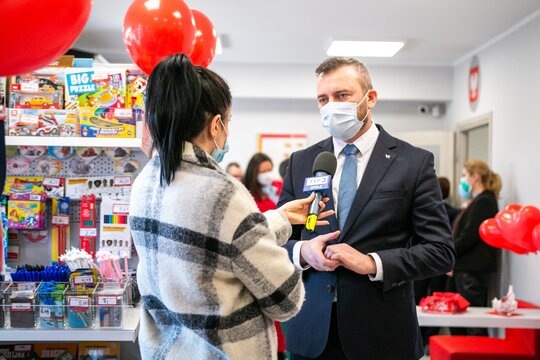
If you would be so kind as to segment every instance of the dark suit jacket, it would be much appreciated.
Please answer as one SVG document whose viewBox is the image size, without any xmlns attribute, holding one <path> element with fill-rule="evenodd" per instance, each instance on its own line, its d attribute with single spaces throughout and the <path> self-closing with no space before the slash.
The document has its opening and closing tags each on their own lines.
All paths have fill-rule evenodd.
<svg viewBox="0 0 540 360">
<path fill-rule="evenodd" d="M 454 238 L 457 257 L 455 267 L 455 271 L 477 272 L 491 272 L 496 271 L 497 265 L 497 249 L 485 243 L 480 237 L 479 232 L 479 228 L 482 222 L 489 218 L 493 218 L 498 211 L 498 205 L 494 193 L 486 190 L 478 195 L 474 199 L 456 220 Z"/>
<path fill-rule="evenodd" d="M 452 206 L 446 202 L 444 204 L 449 219 L 450 225 L 451 226 L 452 226 L 456 218 L 460 211 L 460 210 Z"/>
<path fill-rule="evenodd" d="M 303 275 L 306 291 L 306 300 L 300 313 L 288 322 L 287 341 L 287 351 L 308 357 L 315 357 L 321 354 L 327 342 L 333 296 L 337 289 L 337 313 L 340 341 L 349 359 L 419 359 L 423 354 L 414 299 L 413 280 L 435 276 L 452 270 L 455 255 L 447 217 L 433 166 L 433 154 L 412 146 L 391 136 L 378 126 L 380 133 L 342 232 L 338 241 L 348 244 L 365 254 L 375 252 L 381 257 L 384 271 L 384 282 L 370 281 L 367 275 L 360 275 L 340 266 L 335 272 L 318 272 L 312 268 L 304 271 Z M 322 151 L 334 151 L 331 137 L 291 156 L 279 204 L 307 196 L 302 191 L 304 179 L 311 176 L 314 159 Z M 316 228 L 315 232 L 309 233 L 301 226 L 294 229 L 293 235 L 285 246 L 291 255 L 296 239 L 309 239 L 338 229 L 337 219 L 333 215 L 329 220 L 330 226 Z M 332 198 L 327 204 L 327 209 L 335 209 Z"/>
</svg>

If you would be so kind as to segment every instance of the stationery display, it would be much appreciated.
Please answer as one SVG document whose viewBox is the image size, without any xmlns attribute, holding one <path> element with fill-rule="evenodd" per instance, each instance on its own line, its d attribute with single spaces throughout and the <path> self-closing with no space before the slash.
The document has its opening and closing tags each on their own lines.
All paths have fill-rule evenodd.
<svg viewBox="0 0 540 360">
<path fill-rule="evenodd" d="M 39 311 L 39 326 L 43 329 L 55 329 L 64 328 L 65 324 L 64 294 L 67 288 L 67 283 L 61 283 L 54 281 L 47 282 L 42 282 L 38 289 Z"/>
<path fill-rule="evenodd" d="M 36 297 L 36 291 L 40 283 L 30 282 L 15 282 L 8 289 L 9 294 L 10 326 L 13 328 L 32 328 L 36 326 L 36 305 L 35 301 Z"/>
<path fill-rule="evenodd" d="M 100 232 L 99 249 L 108 251 L 119 257 L 126 255 L 126 257 L 131 257 L 131 235 L 128 222 L 129 208 L 129 198 L 125 197 L 113 198 L 108 196 L 104 196 L 101 201 L 100 214 Z"/>
<path fill-rule="evenodd" d="M 25 145 L 6 147 L 6 166 L 8 175 L 4 189 L 3 209 L 1 213 L 2 237 L 0 244 L 0 279 L 7 268 L 13 282 L 0 283 L 0 327 L 55 329 L 76 328 L 122 328 L 123 309 L 130 301 L 133 284 L 128 269 L 128 260 L 132 252 L 132 242 L 127 222 L 129 211 L 129 198 L 133 181 L 146 160 L 141 152 L 131 150 L 130 141 L 114 142 L 114 138 L 134 138 L 143 125 L 147 77 L 142 71 L 116 68 L 98 69 L 80 67 L 76 68 L 47 68 L 6 79 L 0 77 L 0 121 L 5 113 L 6 136 L 19 136 L 11 142 Z M 50 259 L 67 265 L 39 266 L 19 266 L 25 262 L 37 261 L 44 248 L 51 250 Z M 98 137 L 111 139 L 109 147 L 101 148 L 85 138 Z M 70 234 L 79 237 L 81 249 L 70 249 Z M 114 352 L 104 351 L 103 358 L 113 359 Z M 68 138 L 81 136 L 79 144 Z M 62 144 L 78 146 L 41 146 L 50 144 Z M 49 255 L 45 253 L 41 260 L 48 261 Z M 97 246 L 100 251 L 93 260 Z M 4 317 L 4 311 L 9 311 L 10 316 Z M 9 253 L 10 267 L 6 268 Z"/>
<path fill-rule="evenodd" d="M 97 230 L 96 195 L 83 195 L 80 204 L 80 245 L 82 249 L 92 255 L 96 252 L 96 248 Z"/>
</svg>

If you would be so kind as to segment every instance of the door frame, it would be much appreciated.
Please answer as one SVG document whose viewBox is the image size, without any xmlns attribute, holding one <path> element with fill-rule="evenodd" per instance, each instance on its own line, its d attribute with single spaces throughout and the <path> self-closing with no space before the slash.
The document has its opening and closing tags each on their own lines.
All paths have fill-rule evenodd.
<svg viewBox="0 0 540 360">
<path fill-rule="evenodd" d="M 457 190 L 461 177 L 462 169 L 466 159 L 465 158 L 467 151 L 467 132 L 473 129 L 488 125 L 488 164 L 491 168 L 492 156 L 492 112 L 488 112 L 465 120 L 456 124 L 455 153 L 455 162 L 453 188 L 455 194 L 457 194 Z"/>
</svg>

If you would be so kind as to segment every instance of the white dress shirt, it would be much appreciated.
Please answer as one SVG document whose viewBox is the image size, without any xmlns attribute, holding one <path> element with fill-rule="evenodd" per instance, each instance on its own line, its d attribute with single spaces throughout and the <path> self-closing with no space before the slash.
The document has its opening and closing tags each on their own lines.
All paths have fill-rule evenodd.
<svg viewBox="0 0 540 360">
<path fill-rule="evenodd" d="M 372 121 L 370 128 L 359 138 L 352 143 L 357 147 L 359 151 L 356 155 L 357 161 L 357 176 L 356 183 L 358 188 L 372 153 L 374 147 L 379 135 L 379 131 Z M 334 209 L 336 209 L 336 215 L 339 216 L 337 212 L 339 197 L 338 198 L 340 180 L 346 156 L 342 151 L 348 143 L 344 141 L 332 137 L 334 148 L 334 153 L 337 159 L 337 166 L 335 174 L 332 180 L 332 192 L 334 204 Z M 375 253 L 368 253 L 374 260 L 377 268 L 375 276 L 368 276 L 373 281 L 383 281 L 383 267 L 380 257 Z M 302 268 L 300 264 L 300 249 L 304 242 L 299 240 L 293 249 L 293 262 L 297 267 Z M 311 266 L 307 266 L 302 269 L 307 269 Z"/>
</svg>

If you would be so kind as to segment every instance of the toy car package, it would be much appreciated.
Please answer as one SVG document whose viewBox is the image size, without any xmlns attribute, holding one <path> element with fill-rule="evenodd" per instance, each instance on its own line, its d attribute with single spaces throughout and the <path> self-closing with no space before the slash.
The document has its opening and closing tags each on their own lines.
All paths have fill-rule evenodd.
<svg viewBox="0 0 540 360">
<path fill-rule="evenodd" d="M 8 135 L 13 136 L 76 136 L 78 128 L 76 111 L 72 110 L 44 109 L 9 109 L 8 114 Z"/>
</svg>

